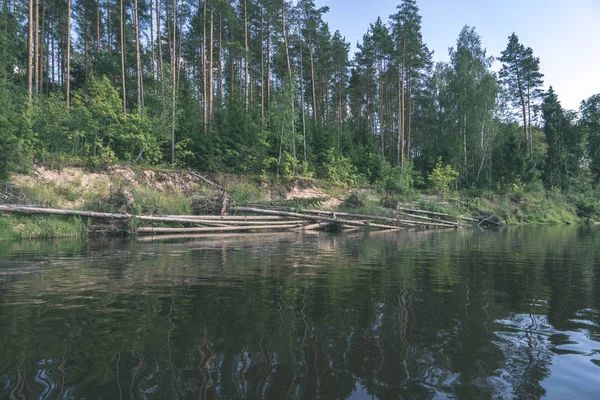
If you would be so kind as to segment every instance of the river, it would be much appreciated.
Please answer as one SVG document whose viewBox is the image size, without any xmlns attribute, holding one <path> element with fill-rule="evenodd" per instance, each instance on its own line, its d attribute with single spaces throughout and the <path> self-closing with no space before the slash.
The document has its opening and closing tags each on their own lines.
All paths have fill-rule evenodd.
<svg viewBox="0 0 600 400">
<path fill-rule="evenodd" d="M 184 242 L 138 242 L 129 240 L 0 242 L 0 399 L 315 399 L 480 398 L 600 398 L 600 227 L 573 226 L 509 228 L 491 231 L 467 230 L 454 232 L 310 234 L 229 235 Z"/>
</svg>

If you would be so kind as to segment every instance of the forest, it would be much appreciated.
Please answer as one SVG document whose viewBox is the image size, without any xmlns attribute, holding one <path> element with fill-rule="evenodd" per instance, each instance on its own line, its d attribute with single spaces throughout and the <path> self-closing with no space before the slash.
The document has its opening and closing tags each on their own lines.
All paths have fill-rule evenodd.
<svg viewBox="0 0 600 400">
<path fill-rule="evenodd" d="M 536 53 L 508 31 L 506 50 L 490 56 L 474 27 L 464 26 L 449 54 L 449 62 L 435 63 L 422 34 L 422 20 L 416 0 L 401 0 L 396 13 L 372 23 L 352 55 L 350 43 L 323 20 L 329 7 L 318 7 L 313 0 L 235 0 L 231 1 L 135 0 L 2 0 L 0 15 L 0 176 L 29 171 L 34 163 L 79 162 L 92 168 L 116 162 L 243 174 L 313 177 L 350 185 L 373 185 L 395 192 L 431 187 L 433 172 L 457 177 L 454 189 L 505 192 L 529 190 L 552 190 L 571 195 L 583 214 L 600 213 L 600 94 L 582 100 L 580 110 L 565 110 L 550 85 L 547 91 Z M 492 67 L 496 59 L 502 67 L 496 72 Z"/>
</svg>

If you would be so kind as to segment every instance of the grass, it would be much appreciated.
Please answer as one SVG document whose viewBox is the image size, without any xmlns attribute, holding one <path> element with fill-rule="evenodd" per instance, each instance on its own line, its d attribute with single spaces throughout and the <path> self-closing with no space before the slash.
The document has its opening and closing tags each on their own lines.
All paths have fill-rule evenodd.
<svg viewBox="0 0 600 400">
<path fill-rule="evenodd" d="M 19 219 L 18 224 L 15 228 L 17 235 L 22 239 L 36 239 L 59 238 L 75 238 L 83 236 L 87 231 L 87 224 L 81 218 L 75 217 L 64 218 L 47 216 L 33 216 Z"/>
<path fill-rule="evenodd" d="M 2 216 L 0 216 L 0 240 L 4 240 L 13 239 L 17 236 L 14 231 L 13 226 L 10 219 L 6 217 Z"/>
<path fill-rule="evenodd" d="M 264 188 L 248 183 L 244 182 L 240 182 L 232 185 L 228 188 L 228 192 L 231 196 L 232 200 L 239 204 L 258 203 L 263 203 L 269 199 L 269 194 Z"/>
<path fill-rule="evenodd" d="M 18 217 L 12 218 L 4 217 L 0 217 L 0 240 L 23 239 L 38 239 L 61 238 L 76 238 L 81 237 L 87 233 L 87 223 L 81 219 L 76 217 L 32 216 L 31 216 L 29 217 Z"/>
<path fill-rule="evenodd" d="M 143 186 L 137 186 L 132 189 L 135 213 L 138 214 L 150 214 L 187 215 L 191 214 L 192 204 L 190 197 L 176 192 L 168 191 L 159 192 L 149 187 Z"/>
</svg>

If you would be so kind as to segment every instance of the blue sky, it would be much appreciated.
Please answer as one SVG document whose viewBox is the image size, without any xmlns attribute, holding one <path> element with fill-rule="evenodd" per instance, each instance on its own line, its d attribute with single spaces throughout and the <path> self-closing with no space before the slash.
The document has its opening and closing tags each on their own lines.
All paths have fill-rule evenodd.
<svg viewBox="0 0 600 400">
<path fill-rule="evenodd" d="M 448 47 L 454 46 L 457 36 L 464 25 L 474 25 L 490 55 L 497 56 L 505 49 L 509 36 L 514 30 L 525 46 L 531 47 L 541 62 L 541 70 L 545 75 L 546 87 L 553 86 L 565 108 L 578 109 L 581 101 L 600 92 L 600 0 L 417 0 L 423 19 L 423 36 L 430 49 L 434 50 L 434 61 L 448 61 Z M 315 0 L 318 7 L 329 6 L 331 11 L 325 16 L 332 32 L 339 30 L 354 47 L 373 22 L 380 16 L 386 22 L 401 0 Z"/>
</svg>

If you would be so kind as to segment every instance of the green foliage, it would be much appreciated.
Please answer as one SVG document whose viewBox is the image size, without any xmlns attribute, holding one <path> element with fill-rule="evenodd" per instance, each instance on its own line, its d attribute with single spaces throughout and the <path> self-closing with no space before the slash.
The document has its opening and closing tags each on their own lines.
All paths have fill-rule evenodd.
<svg viewBox="0 0 600 400">
<path fill-rule="evenodd" d="M 562 189 L 568 189 L 572 182 L 577 177 L 583 152 L 582 142 L 583 138 L 582 129 L 575 124 L 575 115 L 564 111 L 552 87 L 550 87 L 542 105 L 542 112 L 544 120 L 544 132 L 546 136 L 548 147 L 547 157 L 545 171 L 545 181 L 548 187 L 558 187 Z"/>
<path fill-rule="evenodd" d="M 580 109 L 582 126 L 587 136 L 587 151 L 590 164 L 590 170 L 594 175 L 596 180 L 600 182 L 600 93 L 582 102 Z"/>
<path fill-rule="evenodd" d="M 431 188 L 437 192 L 443 195 L 448 194 L 450 188 L 455 182 L 459 176 L 459 173 L 453 169 L 450 165 L 443 166 L 441 157 L 439 157 L 435 167 L 431 173 L 428 178 Z"/>
<path fill-rule="evenodd" d="M 166 190 L 161 192 L 149 187 L 138 186 L 132 189 L 133 199 L 133 213 L 137 214 L 154 215 L 191 215 L 192 206 L 190 197 L 182 194 Z"/>
<path fill-rule="evenodd" d="M 414 171 L 413 164 L 407 161 L 402 168 L 401 166 L 392 167 L 386 163 L 383 181 L 383 188 L 389 192 L 401 194 L 410 194 L 413 190 L 415 183 L 415 177 L 418 181 L 418 173 Z"/>
<path fill-rule="evenodd" d="M 253 184 L 245 183 L 238 183 L 231 186 L 228 191 L 233 201 L 239 204 L 250 203 L 262 203 L 268 199 L 268 195 L 265 191 Z"/>
<path fill-rule="evenodd" d="M 87 224 L 81 219 L 77 217 L 70 217 L 66 218 L 43 216 L 33 216 L 20 219 L 16 231 L 20 238 L 25 239 L 69 238 L 74 238 L 83 236 L 87 230 Z"/>
<path fill-rule="evenodd" d="M 0 216 L 0 240 L 5 240 L 12 239 L 16 237 L 16 235 L 14 231 L 13 226 L 10 219 L 1 215 Z"/>
<path fill-rule="evenodd" d="M 0 78 L 0 179 L 6 180 L 11 172 L 25 165 L 29 159 L 29 152 L 26 143 L 26 138 L 29 131 L 27 122 L 24 115 L 24 111 L 20 107 L 22 101 L 19 97 L 15 98 L 16 93 L 8 89 L 13 85 L 6 85 Z"/>
<path fill-rule="evenodd" d="M 351 164 L 350 160 L 336 153 L 336 149 L 330 148 L 323 157 L 324 162 L 323 169 L 323 177 L 335 184 L 349 184 L 351 185 L 355 183 L 357 178 L 357 170 L 355 166 Z"/>
<path fill-rule="evenodd" d="M 282 153 L 281 162 L 279 168 L 282 177 L 286 179 L 290 179 L 294 177 L 297 173 L 300 165 L 300 161 L 293 157 L 293 155 L 286 151 Z"/>
</svg>

